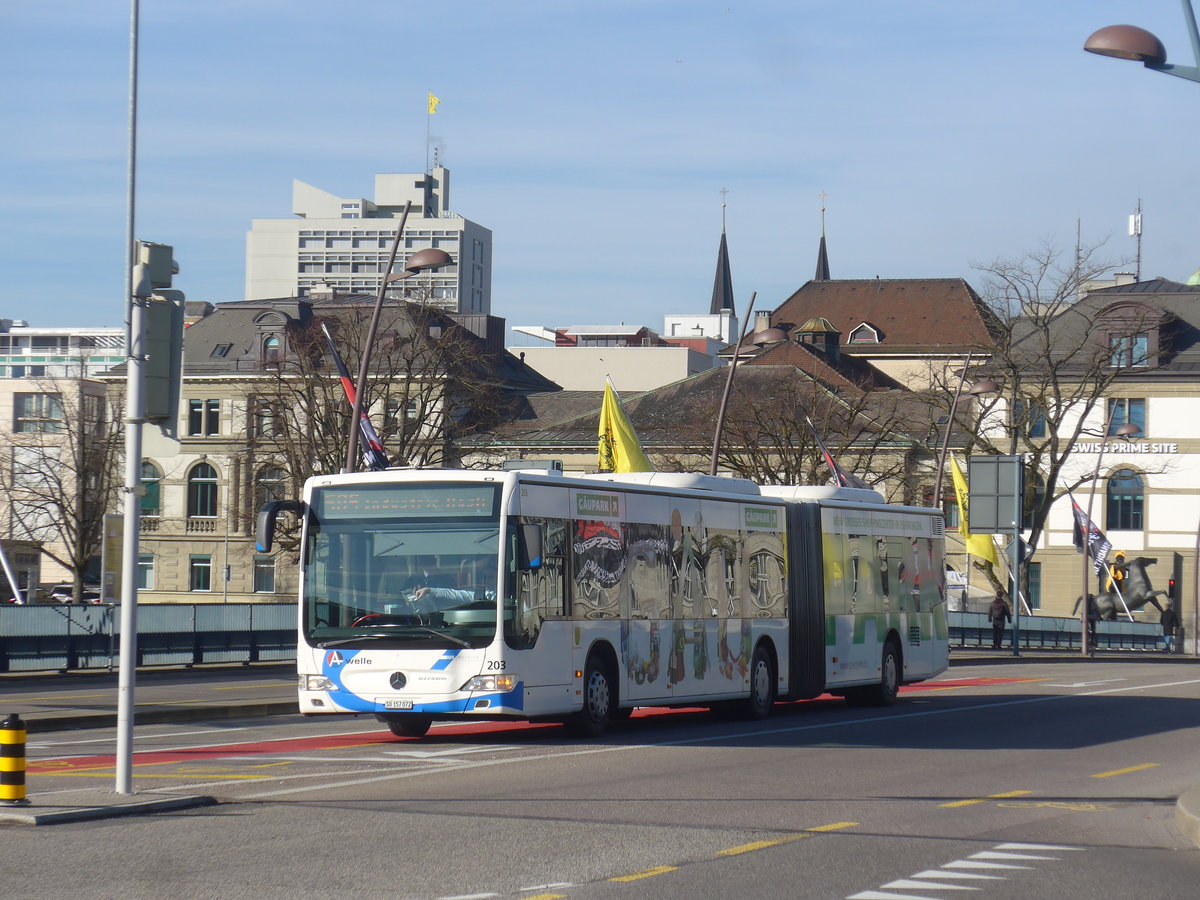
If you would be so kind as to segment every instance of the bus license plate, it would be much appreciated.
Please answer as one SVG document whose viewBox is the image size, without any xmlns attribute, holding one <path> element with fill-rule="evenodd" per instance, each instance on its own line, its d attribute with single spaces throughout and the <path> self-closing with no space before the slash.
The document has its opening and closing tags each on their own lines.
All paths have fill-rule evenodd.
<svg viewBox="0 0 1200 900">
<path fill-rule="evenodd" d="M 414 701 L 402 699 L 389 699 L 384 701 L 384 708 L 395 710 L 412 710 Z"/>
</svg>

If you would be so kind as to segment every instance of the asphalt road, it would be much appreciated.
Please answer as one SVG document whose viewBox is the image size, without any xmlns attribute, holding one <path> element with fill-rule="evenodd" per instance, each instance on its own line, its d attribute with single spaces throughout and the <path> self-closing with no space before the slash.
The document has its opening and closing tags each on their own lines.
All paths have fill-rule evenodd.
<svg viewBox="0 0 1200 900">
<path fill-rule="evenodd" d="M 138 797 L 214 797 L 217 806 L 34 828 L 4 827 L 5 897 L 313 896 L 446 898 L 821 897 L 868 900 L 969 895 L 981 898 L 1195 897 L 1200 878 L 1200 852 L 1175 826 L 1175 798 L 1200 779 L 1200 666 L 1190 661 L 1062 659 L 956 665 L 937 682 L 908 692 L 892 710 L 856 709 L 831 699 L 779 706 L 765 723 L 727 722 L 699 712 L 644 711 L 597 742 L 575 742 L 554 726 L 438 726 L 423 741 L 396 739 L 370 719 L 206 718 L 137 727 L 134 775 Z M 112 788 L 112 729 L 75 728 L 30 734 L 28 783 L 35 806 L 51 809 Z"/>
</svg>

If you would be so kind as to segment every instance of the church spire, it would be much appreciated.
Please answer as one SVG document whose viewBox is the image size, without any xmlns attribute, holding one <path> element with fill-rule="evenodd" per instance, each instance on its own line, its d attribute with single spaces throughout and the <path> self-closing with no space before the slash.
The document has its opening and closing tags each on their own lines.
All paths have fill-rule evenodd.
<svg viewBox="0 0 1200 900">
<path fill-rule="evenodd" d="M 724 187 L 721 191 L 723 196 L 722 209 L 722 230 L 719 247 L 717 264 L 710 310 L 710 314 L 719 314 L 724 310 L 734 311 L 734 298 L 726 235 L 726 204 L 724 198 L 727 191 Z"/>
<path fill-rule="evenodd" d="M 825 208 L 824 203 L 825 193 L 821 192 L 820 196 L 822 200 L 821 213 L 821 232 L 814 281 L 827 281 L 831 279 L 827 250 L 825 231 Z"/>
</svg>

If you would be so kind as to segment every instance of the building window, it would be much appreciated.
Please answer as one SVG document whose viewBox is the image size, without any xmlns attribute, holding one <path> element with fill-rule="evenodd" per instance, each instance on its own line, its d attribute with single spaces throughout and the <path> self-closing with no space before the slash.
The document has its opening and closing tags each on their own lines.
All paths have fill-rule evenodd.
<svg viewBox="0 0 1200 900">
<path fill-rule="evenodd" d="M 254 557 L 254 582 L 253 589 L 255 593 L 275 593 L 275 560 L 271 557 Z"/>
<path fill-rule="evenodd" d="M 255 478 L 255 498 L 256 508 L 260 508 L 265 504 L 272 501 L 284 499 L 287 492 L 287 473 L 282 468 L 268 467 L 259 470 Z"/>
<path fill-rule="evenodd" d="M 1036 511 L 1044 501 L 1046 492 L 1045 479 L 1040 472 L 1031 467 L 1026 466 L 1023 479 L 1024 491 L 1022 519 L 1022 530 L 1029 530 L 1033 528 Z"/>
<path fill-rule="evenodd" d="M 262 347 L 262 362 L 264 366 L 275 366 L 279 364 L 281 355 L 281 343 L 280 338 L 276 335 L 269 335 L 263 340 Z"/>
<path fill-rule="evenodd" d="M 159 517 L 161 510 L 161 472 L 155 464 L 149 461 L 143 461 L 141 469 L 141 480 L 144 491 L 140 500 L 140 515 L 146 517 Z"/>
<path fill-rule="evenodd" d="M 278 401 L 262 398 L 256 398 L 252 403 L 252 436 L 259 438 L 271 438 L 280 436 L 283 424 Z"/>
<path fill-rule="evenodd" d="M 189 591 L 211 591 L 212 560 L 210 555 L 190 555 L 189 560 Z"/>
<path fill-rule="evenodd" d="M 201 462 L 194 467 L 188 475 L 187 492 L 187 514 L 188 518 L 201 517 L 217 517 L 217 472 L 210 464 Z"/>
<path fill-rule="evenodd" d="M 16 393 L 14 397 L 14 416 L 13 431 L 17 433 L 61 433 L 63 429 L 64 419 L 61 397 L 59 393 Z"/>
<path fill-rule="evenodd" d="M 1040 562 L 1030 562 L 1028 565 L 1028 577 L 1027 582 L 1028 592 L 1027 599 L 1031 609 L 1036 610 L 1041 609 L 1042 582 Z"/>
<path fill-rule="evenodd" d="M 219 433 L 220 401 L 216 399 L 189 400 L 188 431 L 189 436 L 211 436 Z"/>
<path fill-rule="evenodd" d="M 220 343 L 215 345 L 210 354 L 211 357 L 220 358 L 226 357 L 232 348 L 232 343 Z"/>
<path fill-rule="evenodd" d="M 1128 423 L 1137 426 L 1140 434 L 1144 435 L 1146 431 L 1146 400 L 1142 398 L 1120 398 L 1107 400 L 1107 418 L 1109 423 L 1108 436 L 1114 435 L 1118 428 Z"/>
<path fill-rule="evenodd" d="M 1142 478 L 1138 473 L 1130 469 L 1122 469 L 1110 476 L 1107 482 L 1107 505 L 1106 526 L 1107 530 L 1128 530 L 1141 531 L 1144 526 L 1144 487 Z"/>
<path fill-rule="evenodd" d="M 32 336 L 30 346 L 32 351 L 39 352 L 45 352 L 66 353 L 69 347 L 69 338 L 66 336 Z"/>
<path fill-rule="evenodd" d="M 154 590 L 154 555 L 151 553 L 139 553 L 138 562 L 137 583 L 137 587 L 142 590 Z"/>
<path fill-rule="evenodd" d="M 1028 438 L 1046 438 L 1046 422 L 1045 409 L 1037 401 L 1015 398 L 1013 408 L 1012 427 L 1019 430 L 1023 427 Z"/>
<path fill-rule="evenodd" d="M 1143 367 L 1148 365 L 1149 357 L 1149 336 L 1145 333 L 1134 335 L 1123 335 L 1113 334 L 1109 336 L 1110 364 L 1115 367 Z"/>
</svg>

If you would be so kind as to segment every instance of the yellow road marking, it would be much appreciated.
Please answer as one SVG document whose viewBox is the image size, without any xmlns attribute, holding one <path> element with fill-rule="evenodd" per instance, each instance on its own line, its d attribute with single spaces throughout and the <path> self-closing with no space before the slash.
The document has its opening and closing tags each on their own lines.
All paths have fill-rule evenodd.
<svg viewBox="0 0 1200 900">
<path fill-rule="evenodd" d="M 615 882 L 630 882 L 678 870 L 678 867 L 665 865 L 656 867 L 628 875 L 613 877 L 608 880 Z"/>
<path fill-rule="evenodd" d="M 826 832 L 838 830 L 856 826 L 860 824 L 856 822 L 840 822 L 827 825 L 814 827 L 804 830 L 810 832 Z"/>
<path fill-rule="evenodd" d="M 784 836 L 776 839 L 757 841 L 718 851 L 717 856 L 729 856 L 738 855 L 804 839 L 816 833 L 828 832 L 856 826 L 858 822 L 840 822 L 828 825 L 813 827 L 796 834 Z"/>
<path fill-rule="evenodd" d="M 1109 805 L 1087 802 L 1038 801 L 1019 801 L 1008 803 L 998 803 L 997 805 L 1004 808 L 1045 808 L 1084 812 L 1095 811 L 1110 811 L 1116 808 Z"/>
<path fill-rule="evenodd" d="M 987 802 L 988 800 L 1001 799 L 1025 795 L 1032 793 L 1031 791 L 1025 790 L 1014 791 L 994 794 L 981 797 L 940 804 L 941 808 L 955 808 Z"/>
<path fill-rule="evenodd" d="M 1105 778 L 1147 769 L 1160 765 L 1156 763 L 1146 763 L 1125 768 L 1094 774 L 1089 777 L 1096 778 Z"/>
<path fill-rule="evenodd" d="M 541 894 L 529 895 L 521 900 L 562 900 L 568 895 L 548 893 L 543 893 Z"/>
</svg>

